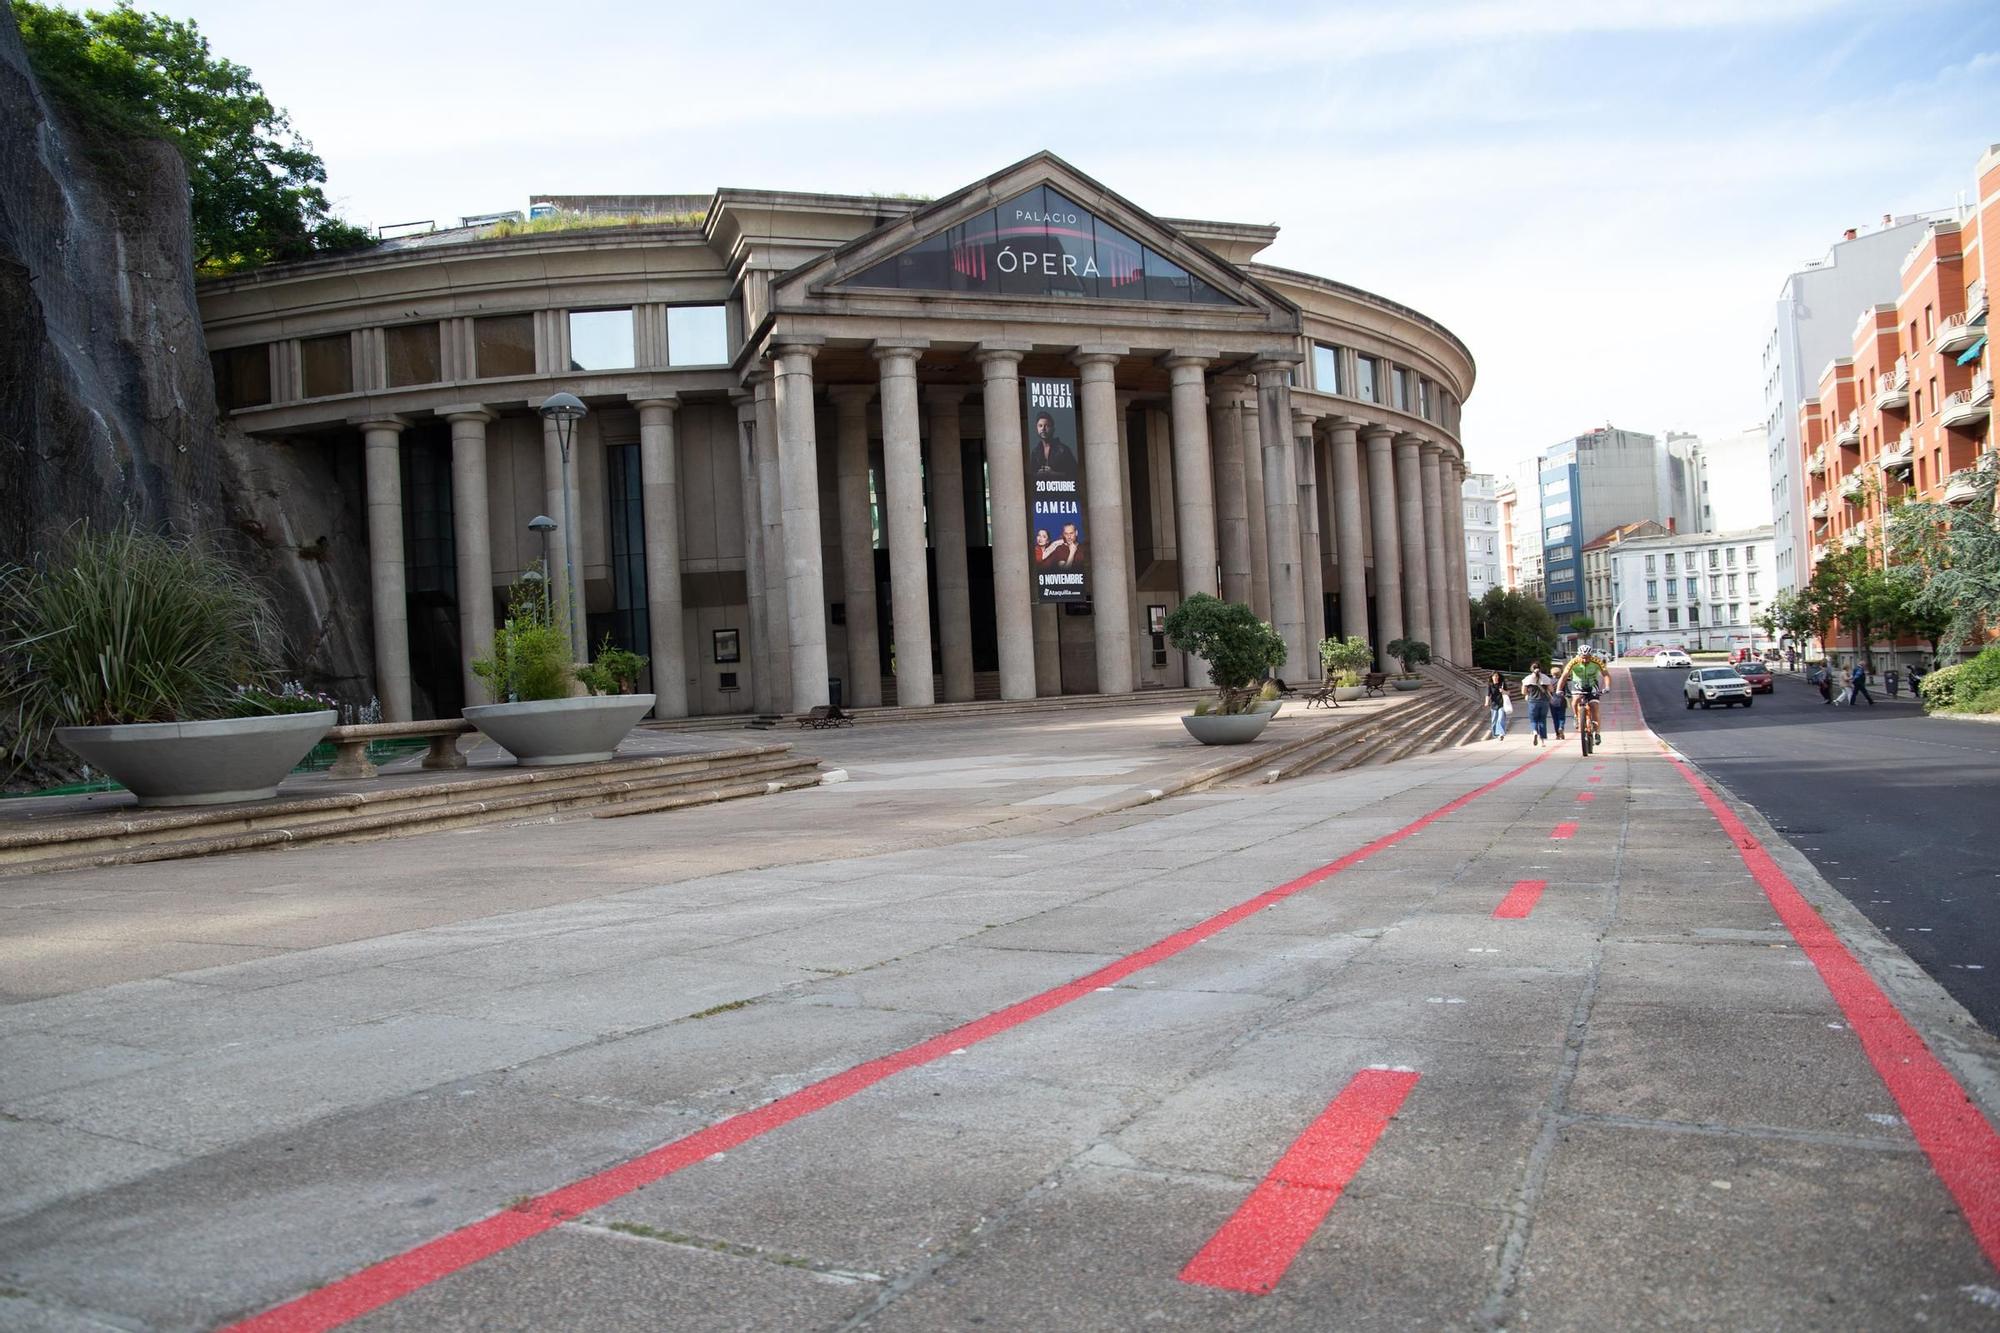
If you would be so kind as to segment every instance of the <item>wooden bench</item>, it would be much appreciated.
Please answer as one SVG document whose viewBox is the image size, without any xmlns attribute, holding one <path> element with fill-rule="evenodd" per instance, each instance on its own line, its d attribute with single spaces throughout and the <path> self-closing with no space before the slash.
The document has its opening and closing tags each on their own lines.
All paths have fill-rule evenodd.
<svg viewBox="0 0 2000 1333">
<path fill-rule="evenodd" d="M 1383 695 L 1387 677 L 1386 673 L 1378 672 L 1366 673 L 1363 680 L 1364 695 Z"/>
<path fill-rule="evenodd" d="M 1338 707 L 1339 704 L 1334 692 L 1337 687 L 1333 678 L 1329 677 L 1319 688 L 1307 696 L 1305 706 L 1309 709 L 1315 706 Z"/>
<path fill-rule="evenodd" d="M 798 717 L 798 726 L 802 729 L 828 729 L 852 725 L 853 717 L 838 706 L 831 704 L 815 706 L 807 713 Z"/>
<path fill-rule="evenodd" d="M 422 762 L 423 769 L 465 769 L 467 760 L 457 747 L 459 738 L 476 730 L 472 724 L 462 718 L 421 721 L 349 725 L 332 727 L 322 739 L 335 747 L 335 759 L 327 775 L 338 778 L 366 778 L 376 776 L 379 768 L 368 757 L 368 747 L 373 741 L 418 738 L 429 738 L 430 746 Z"/>
</svg>

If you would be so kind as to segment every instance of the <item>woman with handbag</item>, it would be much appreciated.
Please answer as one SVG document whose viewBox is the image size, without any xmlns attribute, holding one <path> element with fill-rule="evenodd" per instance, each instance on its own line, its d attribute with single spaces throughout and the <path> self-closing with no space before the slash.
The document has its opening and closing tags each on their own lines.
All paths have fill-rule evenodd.
<svg viewBox="0 0 2000 1333">
<path fill-rule="evenodd" d="M 1492 721 L 1491 739 L 1504 739 L 1507 731 L 1507 720 L 1511 713 L 1511 701 L 1507 693 L 1502 675 L 1498 670 L 1491 674 L 1486 693 Z"/>
</svg>

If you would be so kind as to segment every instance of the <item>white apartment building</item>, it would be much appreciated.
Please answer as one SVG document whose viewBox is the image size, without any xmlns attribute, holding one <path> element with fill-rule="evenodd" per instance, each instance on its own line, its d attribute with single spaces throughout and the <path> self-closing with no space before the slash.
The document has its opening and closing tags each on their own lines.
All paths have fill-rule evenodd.
<svg viewBox="0 0 2000 1333">
<path fill-rule="evenodd" d="M 1896 301 L 1901 288 L 1901 264 L 1934 218 L 1953 216 L 1946 212 L 1884 217 L 1881 227 L 1863 236 L 1853 228 L 1820 259 L 1787 276 L 1777 299 L 1775 323 L 1763 355 L 1764 430 L 1777 589 L 1795 589 L 1809 577 L 1807 521 L 1798 423 L 1802 404 L 1816 399 L 1821 374 L 1832 360 L 1852 354 L 1855 313 Z"/>
<path fill-rule="evenodd" d="M 1468 476 L 1462 486 L 1462 524 L 1466 545 L 1465 553 L 1469 598 L 1479 601 L 1490 588 L 1509 586 L 1503 562 L 1503 550 L 1499 506 L 1496 494 L 1498 479 L 1494 474 L 1481 473 Z"/>
<path fill-rule="evenodd" d="M 1636 538 L 1619 543 L 1610 559 L 1618 650 L 1649 644 L 1693 651 L 1764 647 L 1770 640 L 1755 623 L 1781 585 L 1776 576 L 1772 527 L 1765 526 L 1731 531 Z"/>
</svg>

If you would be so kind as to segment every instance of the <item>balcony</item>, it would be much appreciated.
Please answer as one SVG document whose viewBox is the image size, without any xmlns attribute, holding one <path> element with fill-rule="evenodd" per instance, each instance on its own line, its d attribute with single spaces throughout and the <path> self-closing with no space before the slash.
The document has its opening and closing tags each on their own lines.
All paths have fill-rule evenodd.
<svg viewBox="0 0 2000 1333">
<path fill-rule="evenodd" d="M 1969 323 L 1978 323 L 1986 318 L 1988 311 L 1988 294 L 1985 279 L 1981 278 L 1973 282 L 1967 289 L 1967 308 L 1966 315 Z"/>
<path fill-rule="evenodd" d="M 1815 448 L 1808 460 L 1807 469 L 1808 473 L 1814 475 L 1822 475 L 1826 469 L 1826 447 L 1822 445 Z"/>
<path fill-rule="evenodd" d="M 1912 465 L 1914 453 L 1914 443 L 1910 432 L 1904 431 L 1892 444 L 1885 446 L 1878 457 L 1878 464 L 1885 472 L 1896 469 L 1907 469 Z"/>
<path fill-rule="evenodd" d="M 1860 437 L 1860 413 L 1856 408 L 1841 424 L 1834 434 L 1833 441 L 1836 446 L 1844 448 L 1858 448 Z"/>
<path fill-rule="evenodd" d="M 1829 517 L 1830 505 L 1827 496 L 1821 496 L 1811 501 L 1808 507 L 1809 517 L 1815 521 L 1824 521 Z"/>
<path fill-rule="evenodd" d="M 1965 468 L 1950 474 L 1946 480 L 1943 499 L 1946 504 L 1967 504 L 1975 499 L 1977 494 L 1976 468 Z"/>
<path fill-rule="evenodd" d="M 1879 411 L 1903 411 L 1907 409 L 1909 398 L 1909 375 L 1907 362 L 1899 359 L 1894 370 L 1879 375 L 1873 405 Z"/>
<path fill-rule="evenodd" d="M 1940 407 L 1939 415 L 1943 425 L 1947 428 L 1971 434 L 1979 433 L 1990 424 L 1993 392 L 1990 372 L 1983 372 L 1975 377 L 1971 387 L 1957 392 L 1946 398 Z"/>
<path fill-rule="evenodd" d="M 1844 500 L 1851 504 L 1858 504 L 1862 503 L 1865 484 L 1865 479 L 1859 472 L 1849 474 L 1842 479 L 1838 488 L 1839 493 Z"/>
<path fill-rule="evenodd" d="M 1968 312 L 1946 316 L 1938 325 L 1933 340 L 1934 349 L 1941 355 L 1954 356 L 1973 344 L 1981 334 L 1982 328 L 1973 324 Z"/>
<path fill-rule="evenodd" d="M 1826 559 L 1829 553 L 1829 548 L 1823 543 L 1816 543 L 1812 546 L 1810 558 L 1813 565 L 1818 565 Z"/>
</svg>

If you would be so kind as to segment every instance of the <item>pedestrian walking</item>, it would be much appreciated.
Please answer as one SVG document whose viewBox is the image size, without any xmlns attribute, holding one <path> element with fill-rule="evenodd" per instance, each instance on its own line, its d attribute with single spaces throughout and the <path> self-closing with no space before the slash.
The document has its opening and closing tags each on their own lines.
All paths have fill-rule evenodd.
<svg viewBox="0 0 2000 1333">
<path fill-rule="evenodd" d="M 1545 671 L 1543 663 L 1538 660 L 1532 663 L 1530 672 L 1522 679 L 1522 694 L 1527 703 L 1534 747 L 1547 743 L 1551 696 L 1554 690 L 1555 679 Z"/>
<path fill-rule="evenodd" d="M 1549 696 L 1550 717 L 1554 727 L 1556 740 L 1561 741 L 1565 736 L 1567 700 L 1563 690 L 1552 688 Z"/>
<path fill-rule="evenodd" d="M 1913 697 L 1920 697 L 1920 689 L 1921 683 L 1927 673 L 1925 669 L 1918 663 L 1911 663 L 1907 668 L 1909 686 Z"/>
<path fill-rule="evenodd" d="M 1511 704 L 1506 690 L 1503 675 L 1498 671 L 1493 671 L 1490 676 L 1486 692 L 1492 725 L 1491 739 L 1505 739 L 1508 719 L 1511 710 Z"/>
<path fill-rule="evenodd" d="M 1795 673 L 1797 669 L 1798 657 L 1796 650 L 1788 647 L 1785 654 L 1787 669 Z"/>
<path fill-rule="evenodd" d="M 1864 664 L 1858 659 L 1851 670 L 1847 701 L 1849 706 L 1855 706 L 1861 698 L 1866 698 L 1872 708 L 1876 702 L 1869 691 L 1867 683 L 1867 672 Z"/>
<path fill-rule="evenodd" d="M 1824 705 L 1831 705 L 1833 701 L 1832 688 L 1832 676 L 1830 667 L 1826 663 L 1822 663 L 1816 670 L 1816 675 L 1809 676 L 1809 680 L 1816 684 Z"/>
</svg>

